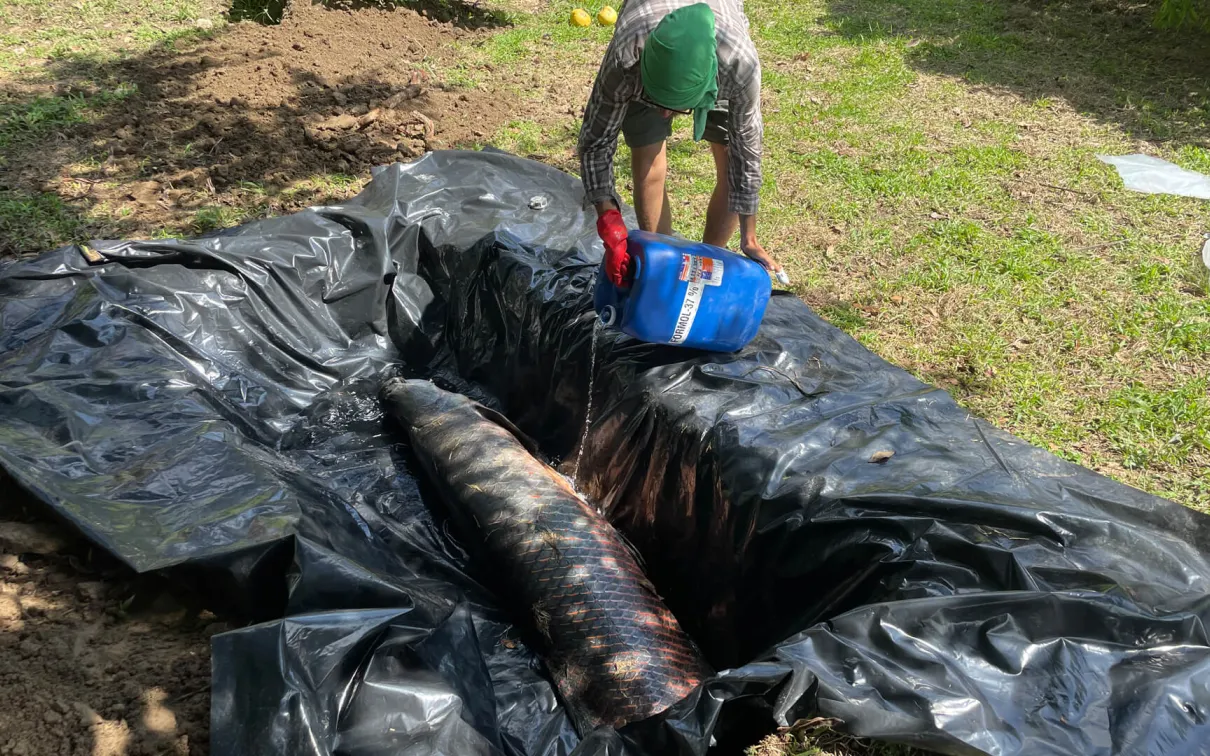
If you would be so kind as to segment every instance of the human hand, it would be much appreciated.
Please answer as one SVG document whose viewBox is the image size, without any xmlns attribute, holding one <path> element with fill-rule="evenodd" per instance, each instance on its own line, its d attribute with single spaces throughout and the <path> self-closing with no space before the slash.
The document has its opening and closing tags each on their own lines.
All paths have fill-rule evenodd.
<svg viewBox="0 0 1210 756">
<path fill-rule="evenodd" d="M 773 273 L 783 272 L 782 266 L 774 260 L 757 240 L 754 235 L 750 237 L 744 237 L 741 242 L 741 249 L 744 254 L 755 261 L 759 263 L 769 271 Z"/>
</svg>

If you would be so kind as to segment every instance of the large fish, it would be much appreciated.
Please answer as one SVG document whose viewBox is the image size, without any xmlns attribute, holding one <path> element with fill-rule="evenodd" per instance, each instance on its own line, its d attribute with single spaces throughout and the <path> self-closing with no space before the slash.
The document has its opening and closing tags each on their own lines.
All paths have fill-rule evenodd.
<svg viewBox="0 0 1210 756">
<path fill-rule="evenodd" d="M 428 381 L 392 379 L 382 389 L 387 411 L 408 431 L 413 449 L 443 495 L 457 530 L 477 548 L 485 574 L 494 575 L 506 601 L 515 601 L 518 617 L 540 638 L 542 654 L 574 722 L 582 734 L 602 725 L 616 727 L 657 714 L 690 693 L 711 672 L 701 655 L 657 595 L 633 555 L 610 524 L 557 473 L 533 455 L 507 419 L 461 395 L 444 391 Z"/>
</svg>

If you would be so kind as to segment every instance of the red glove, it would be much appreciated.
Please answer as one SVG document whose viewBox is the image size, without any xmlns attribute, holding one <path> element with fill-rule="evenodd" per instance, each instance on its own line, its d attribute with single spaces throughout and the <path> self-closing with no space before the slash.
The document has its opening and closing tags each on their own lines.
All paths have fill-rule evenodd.
<svg viewBox="0 0 1210 756">
<path fill-rule="evenodd" d="M 604 266 L 606 275 L 616 287 L 625 288 L 629 286 L 631 275 L 631 260 L 627 247 L 628 233 L 620 211 L 613 209 L 606 212 L 599 217 L 597 224 L 598 233 L 604 244 L 605 250 Z"/>
</svg>

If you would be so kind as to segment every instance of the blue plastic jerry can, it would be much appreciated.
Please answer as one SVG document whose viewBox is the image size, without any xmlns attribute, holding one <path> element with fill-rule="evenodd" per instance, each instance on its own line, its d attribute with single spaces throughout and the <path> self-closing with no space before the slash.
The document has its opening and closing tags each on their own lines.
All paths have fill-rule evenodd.
<svg viewBox="0 0 1210 756">
<path fill-rule="evenodd" d="M 631 286 L 625 290 L 614 286 L 600 270 L 594 292 L 594 308 L 604 324 L 645 342 L 680 346 L 718 352 L 734 352 L 744 347 L 756 336 L 771 295 L 771 281 L 764 267 L 748 258 L 717 247 L 638 230 L 628 234 L 628 250 L 634 275 Z"/>
</svg>

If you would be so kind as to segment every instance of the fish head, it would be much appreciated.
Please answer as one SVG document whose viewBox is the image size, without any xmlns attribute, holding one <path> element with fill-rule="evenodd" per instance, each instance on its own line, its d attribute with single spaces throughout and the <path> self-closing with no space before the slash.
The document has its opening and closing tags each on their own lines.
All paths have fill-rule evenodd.
<svg viewBox="0 0 1210 756">
<path fill-rule="evenodd" d="M 442 390 L 430 380 L 393 378 L 384 385 L 382 391 L 383 401 L 394 408 L 398 417 L 414 427 L 426 425 L 442 415 L 469 404 L 471 401 L 459 394 Z"/>
</svg>

